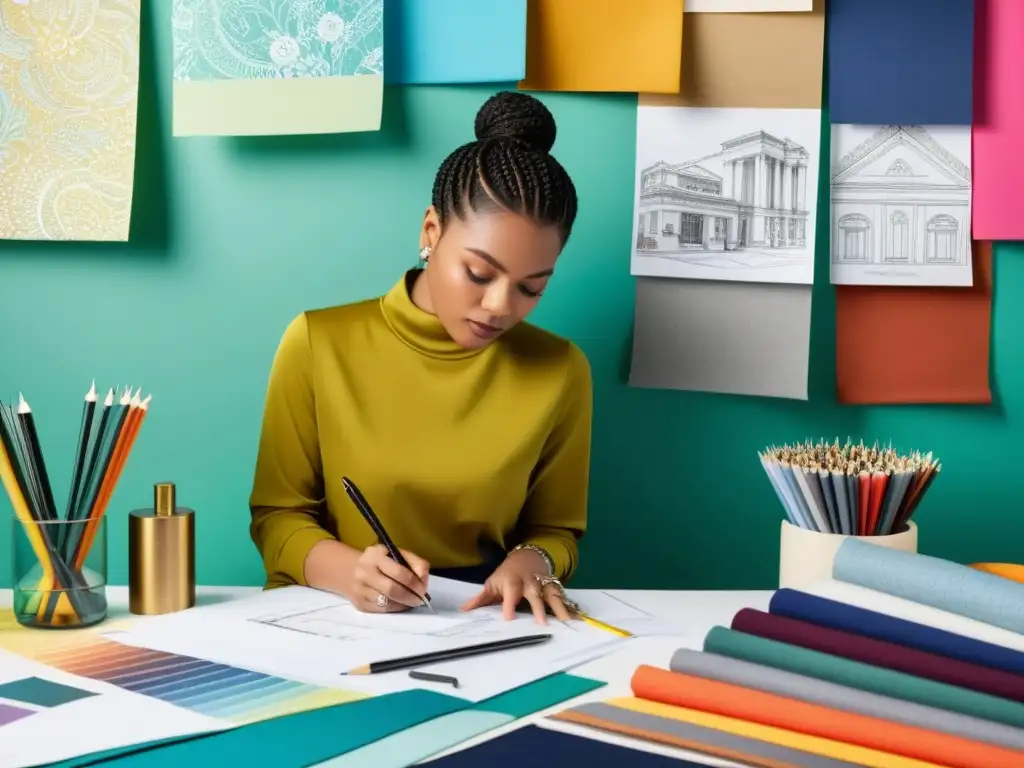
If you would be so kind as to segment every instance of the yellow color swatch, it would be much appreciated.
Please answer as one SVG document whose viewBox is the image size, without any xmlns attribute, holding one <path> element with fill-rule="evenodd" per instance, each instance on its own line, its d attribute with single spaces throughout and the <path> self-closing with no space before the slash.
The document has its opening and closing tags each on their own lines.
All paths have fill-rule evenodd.
<svg viewBox="0 0 1024 768">
<path fill-rule="evenodd" d="M 39 240 L 124 241 L 128 239 L 134 178 L 141 0 L 51 0 L 20 3 L 4 0 L 0 6 L 0 239 Z"/>
<path fill-rule="evenodd" d="M 679 91 L 682 54 L 684 5 L 682 0 L 528 0 L 526 76 L 518 86 L 525 90 L 554 91 L 675 93 Z"/>
</svg>

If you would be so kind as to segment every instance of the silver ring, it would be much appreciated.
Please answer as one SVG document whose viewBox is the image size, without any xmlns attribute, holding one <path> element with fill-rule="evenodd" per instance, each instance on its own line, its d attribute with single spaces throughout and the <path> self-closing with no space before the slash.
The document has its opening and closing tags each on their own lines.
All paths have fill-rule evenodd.
<svg viewBox="0 0 1024 768">
<path fill-rule="evenodd" d="M 383 594 L 379 594 L 376 600 L 377 606 L 382 609 L 386 609 L 390 602 L 388 597 Z"/>
</svg>

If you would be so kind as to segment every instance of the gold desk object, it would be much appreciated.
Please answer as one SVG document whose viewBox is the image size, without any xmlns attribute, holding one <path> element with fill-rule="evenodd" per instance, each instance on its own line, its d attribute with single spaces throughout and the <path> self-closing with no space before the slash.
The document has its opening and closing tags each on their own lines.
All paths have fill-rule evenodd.
<svg viewBox="0 0 1024 768">
<path fill-rule="evenodd" d="M 154 489 L 154 507 L 132 511 L 129 516 L 129 609 L 133 614 L 154 615 L 171 613 L 195 606 L 195 515 L 193 510 L 176 506 L 175 487 L 173 483 L 157 483 Z"/>
</svg>

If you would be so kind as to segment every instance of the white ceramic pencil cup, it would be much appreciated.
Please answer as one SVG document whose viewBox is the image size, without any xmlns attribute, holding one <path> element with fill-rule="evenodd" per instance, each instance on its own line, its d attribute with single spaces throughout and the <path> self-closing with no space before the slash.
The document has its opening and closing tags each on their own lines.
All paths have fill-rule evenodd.
<svg viewBox="0 0 1024 768">
<path fill-rule="evenodd" d="M 833 561 L 842 542 L 851 536 L 839 534 L 823 533 L 800 528 L 783 519 L 781 525 L 779 582 L 780 588 L 802 589 L 814 583 L 832 578 Z M 918 529 L 912 520 L 903 531 L 894 534 L 856 537 L 864 542 L 905 552 L 918 553 Z"/>
</svg>

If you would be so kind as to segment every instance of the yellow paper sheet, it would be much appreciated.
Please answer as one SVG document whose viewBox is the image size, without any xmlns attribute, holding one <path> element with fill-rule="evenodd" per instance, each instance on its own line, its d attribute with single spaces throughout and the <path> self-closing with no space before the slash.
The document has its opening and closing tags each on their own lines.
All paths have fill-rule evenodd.
<svg viewBox="0 0 1024 768">
<path fill-rule="evenodd" d="M 35 240 L 120 241 L 128 240 L 134 178 L 141 0 L 32 0 L 27 3 L 3 0 L 0 4 L 0 239 Z"/>
<path fill-rule="evenodd" d="M 525 90 L 554 91 L 674 93 L 679 92 L 683 31 L 683 0 L 528 0 L 526 77 L 518 86 Z"/>
</svg>

